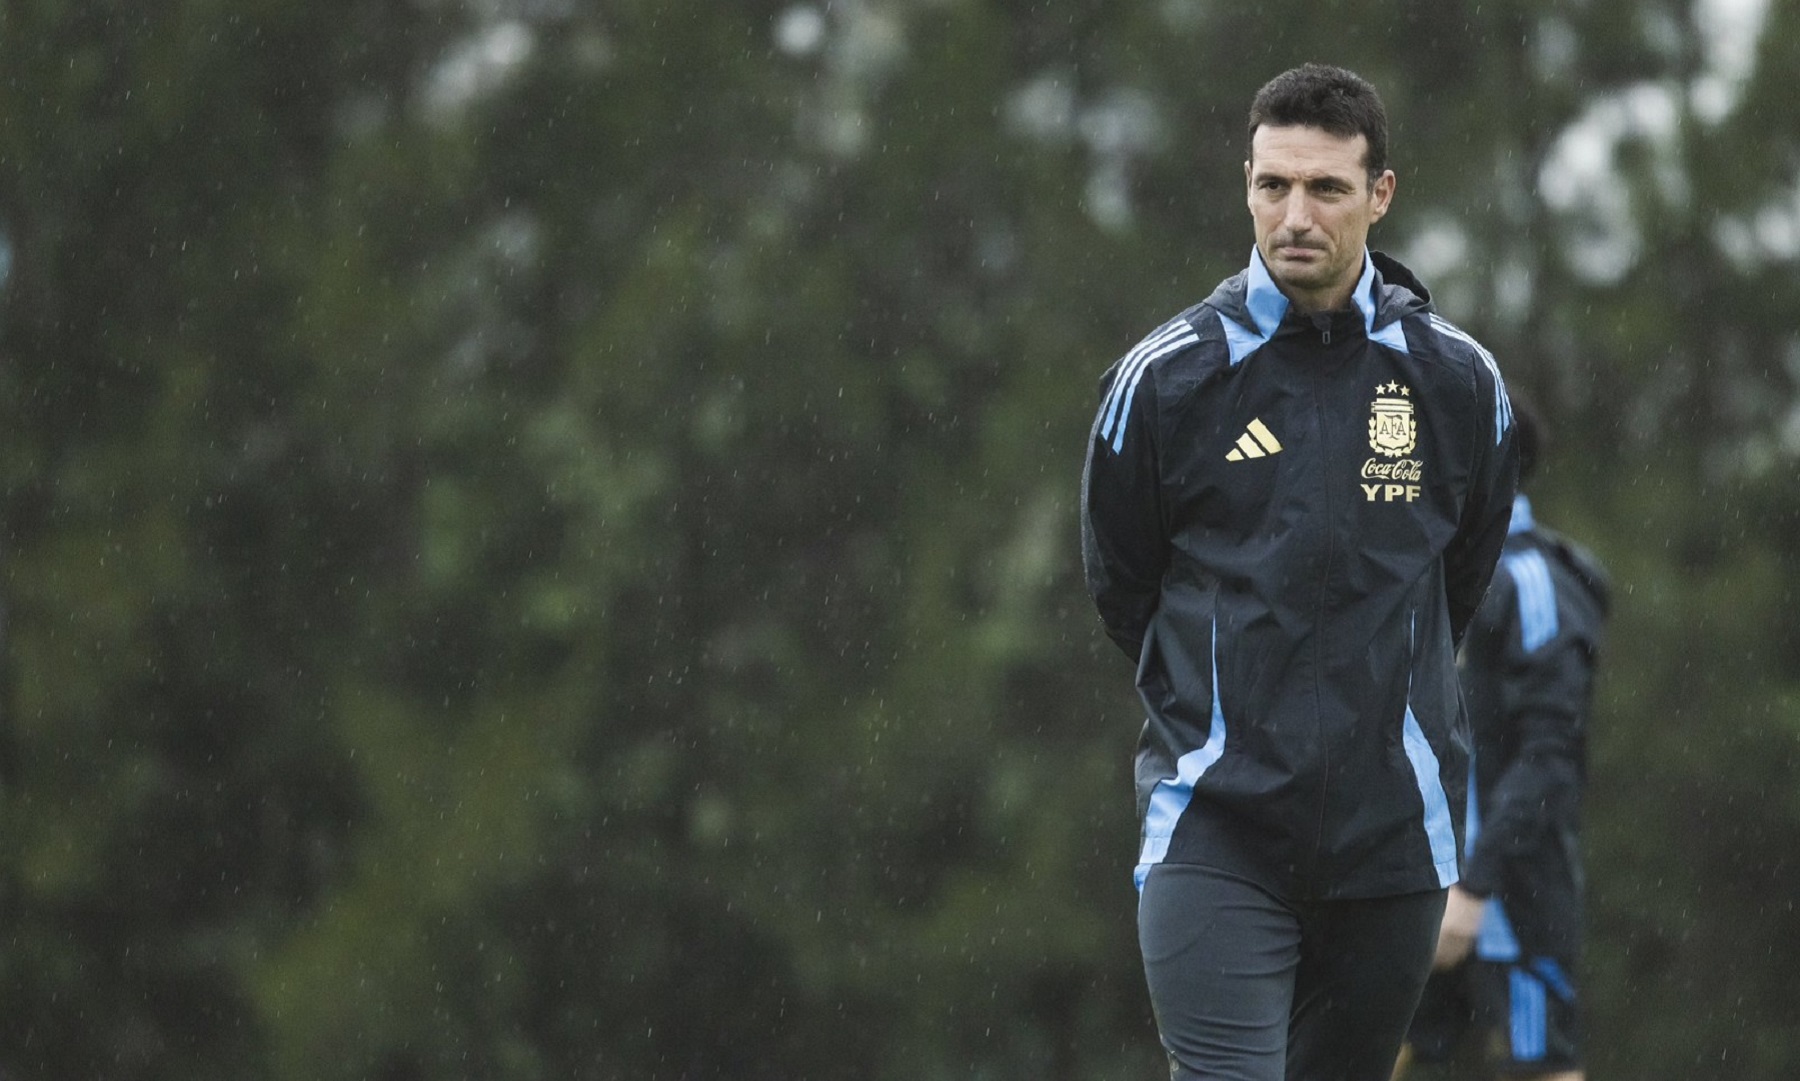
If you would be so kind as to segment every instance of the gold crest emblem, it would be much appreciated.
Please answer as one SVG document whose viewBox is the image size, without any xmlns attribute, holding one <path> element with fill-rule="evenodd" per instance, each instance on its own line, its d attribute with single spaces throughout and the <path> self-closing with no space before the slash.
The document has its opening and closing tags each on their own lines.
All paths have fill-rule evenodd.
<svg viewBox="0 0 1800 1081">
<path fill-rule="evenodd" d="M 1372 403 L 1368 426 L 1370 448 L 1379 455 L 1395 458 L 1409 454 L 1415 449 L 1417 429 L 1413 404 L 1410 400 L 1410 388 L 1391 382 L 1377 387 L 1377 395 Z"/>
</svg>

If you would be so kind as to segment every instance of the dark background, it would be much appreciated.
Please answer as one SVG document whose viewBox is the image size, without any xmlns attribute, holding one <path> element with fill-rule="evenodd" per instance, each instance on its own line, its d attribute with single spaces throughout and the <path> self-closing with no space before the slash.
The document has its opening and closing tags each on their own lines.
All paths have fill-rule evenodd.
<svg viewBox="0 0 1800 1081">
<path fill-rule="evenodd" d="M 1101 636 L 1079 578 L 1074 501 L 1098 375 L 1113 359 L 1248 258 L 1242 114 L 1265 78 L 1309 58 L 1357 68 L 1387 96 L 1400 191 L 1373 243 L 1407 260 L 1548 415 L 1557 437 L 1535 495 L 1540 515 L 1595 548 L 1615 574 L 1618 606 L 1591 736 L 1589 1009 L 1593 1076 L 1659 1081 L 1800 1076 L 1791 973 L 1800 965 L 1796 542 L 1800 503 L 1800 195 L 1800 7 L 1789 0 L 1401 3 L 1007 0 L 380 2 L 17 0 L 0 9 L 0 435 L 5 646 L 0 725 L 0 1068 L 12 1079 L 1126 1079 L 1161 1075 L 1134 945 L 1129 755 L 1139 722 L 1126 663 Z"/>
</svg>

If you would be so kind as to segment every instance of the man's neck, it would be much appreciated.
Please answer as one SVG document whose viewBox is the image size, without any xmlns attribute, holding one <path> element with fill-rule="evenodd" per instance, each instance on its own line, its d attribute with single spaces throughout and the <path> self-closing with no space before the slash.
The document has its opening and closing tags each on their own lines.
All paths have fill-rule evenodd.
<svg viewBox="0 0 1800 1081">
<path fill-rule="evenodd" d="M 1292 289 L 1278 282 L 1277 286 L 1288 299 L 1293 310 L 1298 314 L 1306 316 L 1343 310 L 1349 307 L 1357 282 L 1353 281 L 1326 291 L 1301 291 Z"/>
</svg>

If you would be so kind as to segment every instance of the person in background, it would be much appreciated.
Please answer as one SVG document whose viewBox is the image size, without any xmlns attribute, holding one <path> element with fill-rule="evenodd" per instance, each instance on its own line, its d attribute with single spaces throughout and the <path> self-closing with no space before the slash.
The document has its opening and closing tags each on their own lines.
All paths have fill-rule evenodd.
<svg viewBox="0 0 1800 1081">
<path fill-rule="evenodd" d="M 1609 605 L 1607 576 L 1590 552 L 1538 523 L 1527 496 L 1517 496 L 1500 571 L 1461 648 L 1461 673 L 1471 720 L 1474 751 L 1462 882 L 1451 887 L 1440 933 L 1435 966 L 1394 1077 L 1398 1078 L 1498 1076 L 1556 1081 L 1583 1081 L 1582 1036 L 1577 993 L 1582 934 L 1583 866 L 1579 841 L 1587 721 Z M 1528 400 L 1514 396 L 1522 485 L 1534 473 L 1544 442 L 1544 426 Z"/>
<path fill-rule="evenodd" d="M 1495 361 L 1475 340 L 1433 311 L 1426 288 L 1400 263 L 1366 247 L 1370 228 L 1388 212 L 1397 182 L 1387 163 L 1387 119 L 1376 89 L 1346 69 L 1311 64 L 1278 75 L 1258 92 L 1249 111 L 1245 188 L 1255 239 L 1247 268 L 1144 339 L 1106 372 L 1087 454 L 1081 505 L 1086 580 L 1106 630 L 1132 662 L 1146 717 L 1135 764 L 1141 832 L 1136 873 L 1140 946 L 1155 1017 L 1176 1081 L 1386 1081 L 1429 971 L 1447 889 L 1456 879 L 1467 765 L 1454 650 L 1486 590 L 1505 537 L 1516 475 L 1510 405 Z"/>
</svg>

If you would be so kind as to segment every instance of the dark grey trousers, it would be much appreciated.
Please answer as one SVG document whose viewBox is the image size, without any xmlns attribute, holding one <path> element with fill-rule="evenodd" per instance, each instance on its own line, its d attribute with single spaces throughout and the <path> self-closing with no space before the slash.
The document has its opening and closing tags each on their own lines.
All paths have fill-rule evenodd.
<svg viewBox="0 0 1800 1081">
<path fill-rule="evenodd" d="M 1443 891 L 1344 901 L 1291 902 L 1244 878 L 1198 865 L 1160 864 L 1150 870 L 1140 897 L 1139 935 L 1151 1000 L 1175 1081 L 1387 1081 L 1429 972 L 1446 895 Z"/>
</svg>

